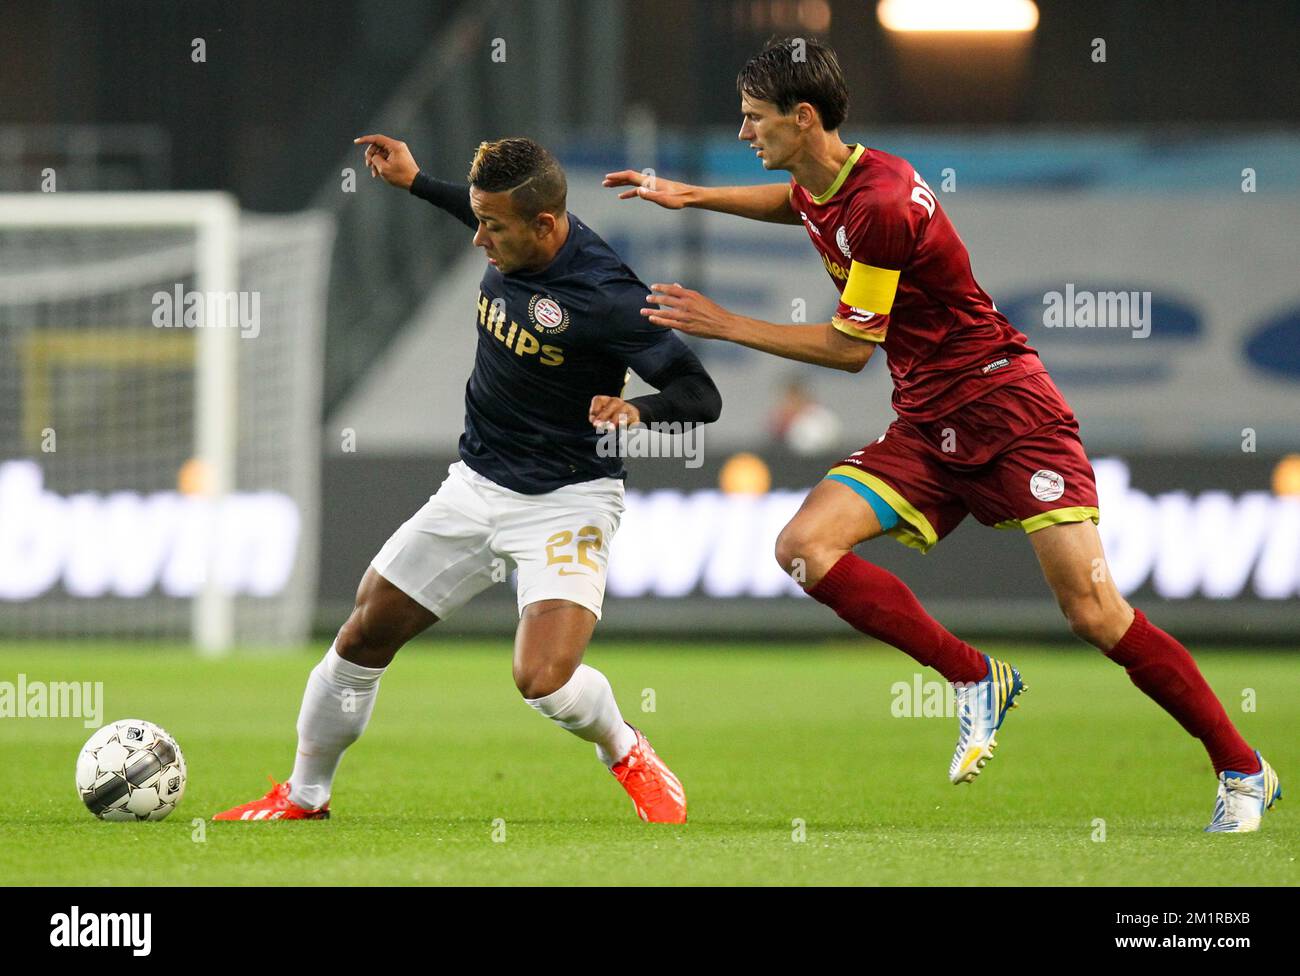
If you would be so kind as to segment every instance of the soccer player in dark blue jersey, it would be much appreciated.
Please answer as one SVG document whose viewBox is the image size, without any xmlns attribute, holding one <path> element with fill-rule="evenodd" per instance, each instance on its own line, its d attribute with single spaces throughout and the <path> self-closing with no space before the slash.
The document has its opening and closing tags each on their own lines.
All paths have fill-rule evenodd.
<svg viewBox="0 0 1300 976">
<path fill-rule="evenodd" d="M 519 619 L 513 667 L 517 687 L 530 706 L 596 747 L 597 754 L 628 792 L 642 820 L 684 823 L 687 801 L 681 784 L 638 731 L 623 720 L 606 677 L 581 661 L 602 608 L 609 546 L 623 511 L 623 460 L 597 448 L 602 433 L 616 424 L 714 422 L 722 409 L 718 390 L 695 356 L 673 332 L 650 323 L 640 314 L 649 289 L 595 232 L 566 210 L 567 181 L 555 157 L 531 139 L 515 138 L 480 144 L 466 184 L 443 182 L 420 171 L 406 144 L 382 135 L 359 137 L 372 175 L 441 207 L 475 231 L 473 240 L 489 261 L 471 309 L 478 341 L 474 368 L 466 388 L 466 418 L 457 461 L 437 493 L 387 541 L 361 580 L 354 610 L 308 682 L 298 721 L 298 750 L 292 774 L 263 797 L 216 815 L 221 820 L 318 819 L 327 817 L 332 782 L 343 752 L 362 732 L 373 708 L 380 678 L 400 647 L 517 567 Z M 630 368 L 660 392 L 626 401 L 621 396 Z"/>
</svg>

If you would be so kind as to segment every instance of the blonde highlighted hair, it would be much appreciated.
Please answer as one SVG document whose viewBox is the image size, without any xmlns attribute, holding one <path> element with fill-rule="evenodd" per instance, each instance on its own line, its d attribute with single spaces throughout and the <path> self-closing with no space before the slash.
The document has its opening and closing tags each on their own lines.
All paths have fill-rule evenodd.
<svg viewBox="0 0 1300 976">
<path fill-rule="evenodd" d="M 553 155 L 539 144 L 528 138 L 515 137 L 479 143 L 469 173 L 469 183 L 484 192 L 508 192 L 516 212 L 526 220 L 532 220 L 543 212 L 560 215 L 566 211 L 567 182 L 562 168 Z"/>
</svg>

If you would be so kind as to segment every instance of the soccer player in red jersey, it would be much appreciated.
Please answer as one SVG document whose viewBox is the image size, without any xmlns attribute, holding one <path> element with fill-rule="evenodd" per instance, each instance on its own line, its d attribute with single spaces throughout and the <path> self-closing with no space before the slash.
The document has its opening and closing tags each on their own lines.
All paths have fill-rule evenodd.
<svg viewBox="0 0 1300 976">
<path fill-rule="evenodd" d="M 821 324 L 781 325 L 742 317 L 677 284 L 654 284 L 644 313 L 652 322 L 696 336 L 726 340 L 793 360 L 856 372 L 882 347 L 888 360 L 896 418 L 883 435 L 833 466 L 778 537 L 775 557 L 815 597 L 860 631 L 892 645 L 938 671 L 958 688 L 959 737 L 948 774 L 953 783 L 973 781 L 993 753 L 996 733 L 1024 687 L 1018 670 L 971 647 L 932 618 L 901 579 L 853 554 L 855 545 L 884 534 L 926 552 L 970 514 L 986 525 L 1024 529 L 1072 631 L 1126 669 L 1130 679 L 1204 745 L 1220 781 L 1210 832 L 1252 831 L 1281 792 L 1276 773 L 1242 738 L 1184 646 L 1127 603 L 1108 574 L 1097 525 L 1097 490 L 1075 417 L 1024 334 L 1015 329 L 974 279 L 967 251 L 932 190 L 906 160 L 871 147 L 844 144 L 837 130 L 847 114 L 848 92 L 834 51 L 813 39 L 789 39 L 772 44 L 745 65 L 736 81 L 744 120 L 738 136 L 755 150 L 765 169 L 789 171 L 790 183 L 722 188 L 694 187 L 627 170 L 607 175 L 604 184 L 669 209 L 698 207 L 774 223 L 803 224 L 841 296 L 834 318 Z"/>
</svg>

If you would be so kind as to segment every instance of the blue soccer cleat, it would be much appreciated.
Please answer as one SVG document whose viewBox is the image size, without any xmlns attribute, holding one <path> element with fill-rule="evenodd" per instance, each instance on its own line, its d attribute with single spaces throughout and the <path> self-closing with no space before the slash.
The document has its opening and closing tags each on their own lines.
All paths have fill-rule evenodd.
<svg viewBox="0 0 1300 976">
<path fill-rule="evenodd" d="M 1204 832 L 1252 832 L 1259 829 L 1263 813 L 1282 798 L 1279 776 L 1256 750 L 1261 766 L 1260 772 L 1252 775 L 1234 771 L 1225 771 L 1220 774 L 1217 798 L 1211 823 Z"/>
<path fill-rule="evenodd" d="M 989 674 L 978 682 L 956 683 L 959 736 L 949 771 L 949 778 L 954 785 L 973 781 L 992 757 L 997 744 L 995 736 L 1009 709 L 1016 707 L 1016 698 L 1026 690 L 1020 674 L 1013 666 L 985 655 Z"/>
</svg>

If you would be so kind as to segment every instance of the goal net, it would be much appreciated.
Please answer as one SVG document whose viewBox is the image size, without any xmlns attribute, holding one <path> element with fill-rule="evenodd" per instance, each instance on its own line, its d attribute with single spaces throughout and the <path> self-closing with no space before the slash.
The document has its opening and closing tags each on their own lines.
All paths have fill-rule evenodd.
<svg viewBox="0 0 1300 976">
<path fill-rule="evenodd" d="M 328 214 L 243 215 L 228 195 L 204 193 L 0 194 L 0 636 L 97 636 L 193 639 L 202 650 L 220 651 L 234 644 L 279 644 L 303 640 L 311 625 L 317 570 L 323 317 L 333 224 Z"/>
</svg>

